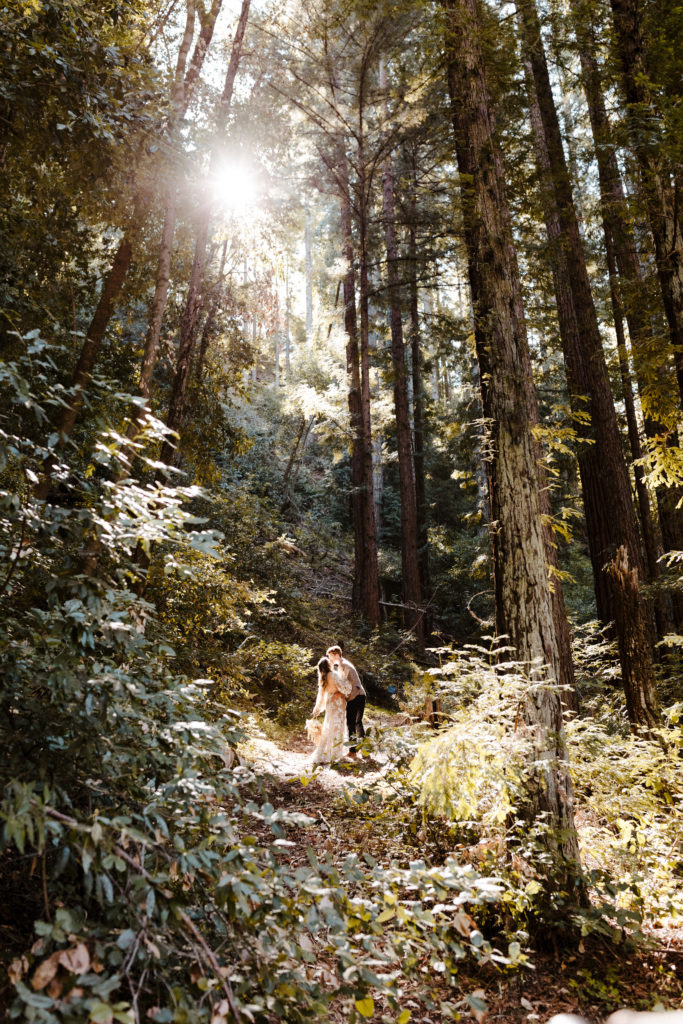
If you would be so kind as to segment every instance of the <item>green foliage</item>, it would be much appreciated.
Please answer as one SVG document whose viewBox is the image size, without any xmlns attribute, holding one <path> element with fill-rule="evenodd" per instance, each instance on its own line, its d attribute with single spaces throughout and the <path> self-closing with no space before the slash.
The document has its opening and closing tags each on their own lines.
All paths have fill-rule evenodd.
<svg viewBox="0 0 683 1024">
<path fill-rule="evenodd" d="M 279 725 L 295 725 L 302 726 L 314 703 L 317 685 L 317 675 L 311 665 L 317 660 L 312 651 L 299 646 L 274 640 L 268 641 L 254 637 L 252 642 L 246 642 L 231 659 L 231 667 L 243 678 L 245 687 L 251 695 L 251 700 L 257 695 L 263 706 Z"/>
<path fill-rule="evenodd" d="M 68 0 L 57 3 L 33 0 L 27 3 L 10 2 L 0 9 L 0 29 L 8 44 L 0 52 L 0 105 L 5 193 L 0 214 L 0 311 L 4 345 L 13 344 L 4 332 L 35 327 L 78 332 L 69 339 L 75 344 L 84 326 L 81 310 L 91 308 L 97 277 L 111 245 L 119 243 L 109 235 L 131 219 L 132 193 L 145 181 L 150 131 L 158 131 L 158 78 L 144 43 L 144 2 L 86 5 Z M 69 343 L 59 355 L 66 363 L 73 354 Z"/>
<path fill-rule="evenodd" d="M 683 770 L 681 766 L 682 732 L 680 723 L 682 706 L 678 703 L 668 710 L 664 744 L 630 735 L 623 727 L 624 713 L 620 696 L 608 700 L 604 695 L 593 701 L 590 714 L 569 722 L 567 728 L 576 791 L 583 808 L 581 830 L 588 867 L 598 867 L 620 883 L 618 907 L 644 911 L 650 918 L 683 916 L 683 894 L 679 840 L 683 826 Z"/>
<path fill-rule="evenodd" d="M 418 789 L 420 801 L 430 813 L 464 823 L 474 822 L 495 827 L 503 834 L 507 820 L 516 805 L 528 771 L 528 749 L 515 727 L 529 683 L 526 679 L 492 663 L 483 648 L 470 648 L 458 652 L 448 652 L 449 660 L 430 672 L 435 682 L 432 693 L 440 698 L 444 713 L 451 722 L 448 727 L 419 747 L 411 769 L 411 780 Z"/>
<path fill-rule="evenodd" d="M 587 697 L 580 717 L 571 716 L 566 725 L 571 771 L 575 787 L 577 819 L 590 902 L 581 906 L 560 893 L 549 893 L 539 868 L 544 856 L 543 823 L 519 828 L 514 816 L 529 772 L 528 751 L 515 727 L 524 690 L 523 679 L 502 677 L 484 649 L 455 652 L 436 670 L 431 670 L 430 692 L 440 697 L 448 726 L 417 746 L 405 781 L 428 816 L 447 819 L 455 843 L 464 842 L 478 850 L 490 870 L 499 870 L 506 886 L 500 900 L 520 928 L 533 929 L 544 918 L 561 913 L 584 935 L 597 932 L 614 940 L 639 935 L 642 918 L 679 918 L 683 912 L 678 839 L 682 829 L 681 704 L 670 707 L 661 743 L 630 735 L 621 693 L 613 686 L 619 665 L 613 645 L 593 623 L 577 633 L 575 649 L 578 682 Z"/>
<path fill-rule="evenodd" d="M 2 385 L 7 402 L 0 443 L 2 473 L 0 550 L 4 563 L 0 692 L 0 870 L 19 872 L 35 896 L 34 935 L 24 937 L 8 970 L 16 992 L 9 1018 L 48 1023 L 223 1022 L 238 1015 L 249 1021 L 322 1019 L 333 1001 L 367 1017 L 379 998 L 395 1017 L 401 1007 L 400 977 L 435 971 L 447 992 L 457 988 L 460 960 L 504 961 L 481 935 L 468 911 L 498 899 L 498 888 L 474 870 L 449 863 L 436 870 L 418 861 L 403 869 L 349 857 L 341 868 L 311 858 L 306 866 L 288 865 L 286 829 L 311 824 L 304 814 L 278 810 L 256 798 L 259 781 L 237 761 L 233 750 L 243 737 L 238 715 L 212 699 L 216 683 L 184 674 L 202 648 L 201 615 L 190 624 L 189 651 L 177 656 L 169 640 L 182 644 L 182 622 L 194 602 L 206 613 L 209 630 L 225 618 L 229 628 L 243 628 L 250 604 L 263 598 L 248 588 L 229 589 L 230 556 L 195 513 L 202 496 L 196 488 L 142 486 L 119 475 L 121 439 L 108 430 L 96 437 L 92 452 L 73 453 L 36 444 L 22 423 L 45 425 L 48 407 L 56 400 L 48 346 L 32 337 L 26 359 L 3 366 Z M 309 673 L 306 649 L 260 641 L 241 647 L 242 673 L 268 688 L 298 686 Z M 151 580 L 162 611 L 140 596 L 135 550 L 154 545 L 156 567 Z M 36 500 L 33 493 L 48 455 L 61 458 L 54 473 L 63 485 L 59 503 Z M 150 421 L 148 443 L 157 439 L 162 427 Z M 423 993 L 429 1007 L 436 996 Z"/>
</svg>

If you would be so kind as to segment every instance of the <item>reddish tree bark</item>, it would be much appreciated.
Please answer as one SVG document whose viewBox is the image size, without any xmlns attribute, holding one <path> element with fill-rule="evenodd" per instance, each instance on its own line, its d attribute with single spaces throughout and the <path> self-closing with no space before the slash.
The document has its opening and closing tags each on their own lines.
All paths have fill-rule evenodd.
<svg viewBox="0 0 683 1024">
<path fill-rule="evenodd" d="M 650 638 L 641 613 L 642 601 L 639 592 L 638 570 L 630 566 L 626 548 L 622 546 L 617 551 L 614 559 L 608 568 L 613 585 L 620 597 L 615 603 L 622 678 L 626 699 L 627 711 L 632 731 L 654 737 L 661 726 L 661 716 L 650 650 Z"/>
<path fill-rule="evenodd" d="M 582 244 L 540 30 L 537 12 L 532 0 L 524 0 L 518 8 L 525 58 L 529 71 L 532 117 L 557 299 L 559 321 L 569 392 L 579 437 L 578 455 L 598 612 L 604 623 L 614 619 L 613 595 L 609 579 L 603 570 L 619 545 L 626 545 L 632 562 L 643 575 L 644 566 L 630 486 Z"/>
<path fill-rule="evenodd" d="M 643 23 L 642 4 L 637 0 L 611 0 L 616 46 L 621 64 L 623 89 L 626 98 L 631 145 L 640 169 L 642 191 L 654 244 L 658 277 L 671 340 L 680 397 L 683 405 L 683 235 L 673 168 L 665 153 L 660 110 L 650 85 L 647 45 Z"/>
<path fill-rule="evenodd" d="M 418 536 L 410 416 L 407 382 L 408 374 L 405 357 L 401 301 L 401 288 L 398 264 L 398 245 L 396 236 L 394 186 L 392 159 L 390 152 L 384 161 L 383 180 L 383 213 L 387 268 L 395 419 L 398 460 L 401 520 L 402 587 L 405 625 L 413 630 L 419 650 L 424 647 L 424 624 L 418 555 Z M 385 66 L 382 62 L 380 87 L 386 90 Z"/>
<path fill-rule="evenodd" d="M 418 558 L 422 603 L 427 605 L 431 587 L 425 473 L 424 445 L 425 441 L 424 402 L 422 372 L 423 366 L 418 297 L 417 216 L 417 171 L 414 151 L 411 155 L 411 173 L 410 218 L 408 230 L 409 305 L 411 362 L 413 401 L 413 455 L 418 546 Z M 424 615 L 425 635 L 431 633 L 431 617 L 426 606 Z"/>
<path fill-rule="evenodd" d="M 343 254 L 347 269 L 343 278 L 344 322 L 347 339 L 346 350 L 346 359 L 348 379 L 348 402 L 352 440 L 351 447 L 351 504 L 354 539 L 354 568 L 352 590 L 352 607 L 359 612 L 363 612 L 363 592 L 365 580 L 364 503 L 367 498 L 364 487 L 363 472 L 363 459 L 364 443 L 361 395 L 360 352 L 359 354 L 354 257 L 350 202 L 347 185 L 342 191 L 341 206 L 341 219 Z"/>
<path fill-rule="evenodd" d="M 461 202 L 474 314 L 474 327 L 484 414 L 489 424 L 491 457 L 489 465 L 496 619 L 496 631 L 507 634 L 519 660 L 533 673 L 532 664 L 541 662 L 559 679 L 559 657 L 546 564 L 535 444 L 532 432 L 534 409 L 530 406 L 528 382 L 532 373 L 501 153 L 495 133 L 495 122 L 480 40 L 483 31 L 476 0 L 444 0 L 446 65 L 461 186 Z M 535 749 L 535 785 L 528 791 L 523 811 L 532 821 L 544 813 L 551 827 L 547 840 L 553 859 L 552 873 L 568 886 L 574 885 L 580 873 L 578 843 L 573 821 L 572 786 L 567 767 L 560 698 L 552 687 L 530 690 L 522 712 Z"/>
<path fill-rule="evenodd" d="M 364 581 L 362 598 L 364 615 L 370 623 L 379 624 L 381 617 L 378 557 L 373 495 L 372 427 L 371 413 L 368 260 L 367 216 L 368 194 L 365 171 L 363 130 L 362 125 L 364 103 L 362 89 L 359 105 L 358 175 L 359 292 L 360 322 L 361 406 L 361 414 L 363 429 L 363 491 L 365 496 L 363 506 L 364 570 Z"/>
<path fill-rule="evenodd" d="M 657 345 L 647 313 L 648 302 L 616 154 L 616 148 L 606 109 L 600 70 L 595 54 L 595 43 L 590 6 L 583 0 L 573 0 L 574 17 L 582 68 L 582 76 L 593 136 L 600 183 L 601 207 L 615 328 L 620 357 L 620 366 L 629 437 L 649 578 L 654 581 L 662 578 L 659 564 L 660 540 L 652 514 L 650 498 L 644 478 L 644 468 L 639 464 L 642 454 L 634 402 L 623 323 L 625 318 L 632 347 L 636 380 L 643 394 L 643 366 L 652 362 L 652 353 Z M 662 537 L 668 539 L 667 550 L 683 548 L 683 524 L 673 511 L 677 502 L 661 486 L 657 493 L 658 519 Z M 672 602 L 663 595 L 656 605 L 659 634 L 668 629 L 669 605 L 673 606 L 678 624 L 683 620 L 683 603 L 674 597 Z M 667 428 L 647 412 L 644 417 L 645 434 L 660 446 L 666 443 Z M 671 353 L 658 368 L 660 388 L 668 388 L 671 373 Z"/>
</svg>

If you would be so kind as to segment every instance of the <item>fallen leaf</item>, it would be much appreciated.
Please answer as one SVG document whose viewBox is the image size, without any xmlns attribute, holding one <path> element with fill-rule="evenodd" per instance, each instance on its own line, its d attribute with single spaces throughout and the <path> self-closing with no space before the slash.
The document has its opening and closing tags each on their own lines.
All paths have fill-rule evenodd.
<svg viewBox="0 0 683 1024">
<path fill-rule="evenodd" d="M 483 1024 L 488 1014 L 488 1005 L 486 1002 L 486 993 L 482 988 L 473 991 L 467 998 L 467 1002 L 471 1013 L 477 1022 L 477 1024 Z"/>
<path fill-rule="evenodd" d="M 463 937 L 468 938 L 472 931 L 476 926 L 474 921 L 464 910 L 459 910 L 453 917 L 451 922 L 456 931 Z"/>
<path fill-rule="evenodd" d="M 90 968 L 91 961 L 89 952 L 84 943 L 78 943 L 77 945 L 67 950 L 61 951 L 58 955 L 58 962 L 68 971 L 73 974 L 80 975 L 87 973 Z"/>
<path fill-rule="evenodd" d="M 34 990 L 39 991 L 45 988 L 55 976 L 59 967 L 58 960 L 61 952 L 56 952 L 39 964 L 34 973 L 31 983 Z"/>
<path fill-rule="evenodd" d="M 27 971 L 29 966 L 27 958 L 23 955 L 19 958 L 14 958 L 8 968 L 8 975 L 12 984 L 16 984 L 22 978 L 23 974 Z"/>
<path fill-rule="evenodd" d="M 212 1011 L 211 1024 L 227 1024 L 229 1009 L 229 1004 L 227 999 L 223 999 Z"/>
<path fill-rule="evenodd" d="M 64 982 L 57 976 L 52 979 L 45 992 L 53 999 L 57 999 L 61 994 Z"/>
<path fill-rule="evenodd" d="M 370 1018 L 374 1011 L 374 1000 L 370 997 L 366 997 L 359 1000 L 355 1000 L 355 1007 L 359 1014 L 364 1018 Z"/>
</svg>

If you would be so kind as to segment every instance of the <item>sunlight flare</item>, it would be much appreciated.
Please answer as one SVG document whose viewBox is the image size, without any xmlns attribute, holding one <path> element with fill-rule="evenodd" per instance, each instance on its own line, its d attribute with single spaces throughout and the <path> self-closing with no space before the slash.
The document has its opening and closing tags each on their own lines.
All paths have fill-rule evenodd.
<svg viewBox="0 0 683 1024">
<path fill-rule="evenodd" d="M 244 216 L 257 204 L 260 190 L 257 172 L 247 162 L 240 160 L 227 160 L 219 166 L 214 175 L 213 188 L 216 199 L 223 207 L 235 216 Z"/>
</svg>

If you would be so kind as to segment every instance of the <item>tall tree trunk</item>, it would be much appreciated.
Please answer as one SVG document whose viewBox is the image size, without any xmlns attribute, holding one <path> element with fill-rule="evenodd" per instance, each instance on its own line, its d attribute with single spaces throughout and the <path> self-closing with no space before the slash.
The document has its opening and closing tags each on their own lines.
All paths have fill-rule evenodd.
<svg viewBox="0 0 683 1024">
<path fill-rule="evenodd" d="M 305 222 L 305 321 L 306 341 L 307 345 L 311 345 L 313 336 L 313 307 L 312 284 L 312 263 L 311 240 L 311 223 L 310 212 L 307 208 Z"/>
<path fill-rule="evenodd" d="M 361 398 L 361 412 L 363 431 L 363 496 L 364 579 L 362 599 L 364 617 L 372 624 L 380 624 L 380 596 L 376 525 L 374 513 L 373 483 L 372 424 L 371 419 L 369 309 L 367 218 L 368 194 L 364 157 L 364 143 L 363 130 L 364 102 L 362 96 L 359 105 L 358 182 L 359 281 Z"/>
<path fill-rule="evenodd" d="M 603 570 L 609 557 L 611 504 L 609 494 L 601 486 L 601 459 L 594 438 L 591 434 L 592 420 L 585 422 L 589 411 L 586 401 L 590 393 L 589 373 L 583 361 L 581 328 L 575 307 L 571 284 L 571 274 L 558 211 L 550 176 L 550 166 L 542 121 L 530 65 L 526 63 L 530 110 L 541 189 L 541 197 L 551 255 L 551 264 L 558 320 L 567 376 L 571 409 L 575 419 L 575 428 L 580 439 L 577 452 L 598 616 L 605 624 L 613 620 L 612 591 L 609 580 Z"/>
<path fill-rule="evenodd" d="M 201 380 L 206 356 L 213 331 L 217 314 L 223 293 L 223 280 L 227 255 L 228 240 L 226 236 L 222 244 L 217 281 L 214 286 L 205 322 L 203 327 L 196 367 L 196 374 L 197 382 Z"/>
<path fill-rule="evenodd" d="M 670 163 L 664 151 L 663 128 L 655 97 L 651 88 L 641 4 L 636 0 L 611 0 L 616 47 L 621 63 L 623 87 L 627 106 L 631 145 L 639 166 L 644 200 L 654 243 L 657 272 L 673 350 L 680 398 L 683 405 L 683 239 L 677 193 Z"/>
<path fill-rule="evenodd" d="M 284 330 L 285 352 L 285 371 L 286 381 L 289 383 L 291 379 L 291 354 L 290 350 L 291 346 L 290 329 L 290 294 L 289 271 L 289 258 L 287 254 L 285 258 L 285 309 Z"/>
<path fill-rule="evenodd" d="M 644 468 L 639 464 L 642 454 L 633 401 L 628 395 L 633 389 L 623 373 L 628 366 L 622 321 L 625 316 L 632 348 L 635 374 L 642 395 L 645 391 L 644 380 L 647 372 L 652 372 L 652 354 L 658 344 L 647 315 L 648 301 L 616 154 L 616 148 L 606 109 L 600 71 L 595 54 L 596 49 L 590 6 L 585 0 L 573 0 L 573 10 L 582 68 L 582 77 L 590 118 L 600 181 L 601 206 L 615 327 L 619 349 L 628 426 L 649 576 L 653 581 L 662 577 L 659 562 L 659 539 L 648 514 L 649 496 L 644 480 Z M 673 500 L 665 487 L 657 489 L 658 519 L 666 550 L 680 550 L 683 546 L 683 521 L 674 513 L 679 494 Z M 644 417 L 645 434 L 661 448 L 666 446 L 668 430 L 664 424 L 646 411 Z M 669 358 L 658 366 L 657 389 L 669 389 L 671 372 Z M 683 622 L 683 603 L 674 596 L 673 604 L 678 626 Z M 666 609 L 659 607 L 658 626 L 661 632 Z"/>
<path fill-rule="evenodd" d="M 131 236 L 127 233 L 120 242 L 111 267 L 105 279 L 101 295 L 87 332 L 71 382 L 72 397 L 68 405 L 63 407 L 57 421 L 56 429 L 62 439 L 68 438 L 71 434 L 79 411 L 83 402 L 84 392 L 91 377 L 100 347 L 110 320 L 132 259 L 133 247 Z"/>
<path fill-rule="evenodd" d="M 401 290 L 398 263 L 398 246 L 396 237 L 394 184 L 392 160 L 390 152 L 385 159 L 383 173 L 383 210 L 385 245 L 386 249 L 395 417 L 399 475 L 401 528 L 402 587 L 405 625 L 414 631 L 419 650 L 424 648 L 424 625 L 418 556 L 418 537 L 416 504 L 408 389 L 408 370 L 405 357 L 401 301 Z M 386 70 L 383 60 L 380 66 L 380 88 L 386 93 Z"/>
<path fill-rule="evenodd" d="M 425 477 L 425 456 L 424 393 L 422 375 L 423 363 L 420 327 L 417 270 L 418 263 L 417 250 L 417 174 L 415 152 L 411 156 L 411 178 L 410 217 L 408 237 L 409 308 L 413 406 L 413 453 L 420 581 L 422 599 L 427 607 L 431 587 Z M 424 618 L 426 636 L 431 632 L 431 616 L 426 609 Z"/>
<path fill-rule="evenodd" d="M 627 428 L 637 498 L 649 579 L 653 583 L 660 582 L 662 574 L 658 559 L 661 553 L 661 545 L 658 540 L 642 460 L 643 454 L 637 418 L 625 333 L 624 314 L 618 277 L 613 238 L 609 226 L 603 221 L 607 264 L 622 387 L 622 395 L 626 414 Z M 671 630 L 672 605 L 665 594 L 660 592 L 655 596 L 654 606 L 658 637 L 662 637 Z"/>
<path fill-rule="evenodd" d="M 541 36 L 539 19 L 533 0 L 523 0 L 518 8 L 529 84 L 531 113 L 544 200 L 547 230 L 552 249 L 553 268 L 569 392 L 574 410 L 588 412 L 591 420 L 578 427 L 583 440 L 578 453 L 587 526 L 599 612 L 605 622 L 615 619 L 617 630 L 624 627 L 623 610 L 615 607 L 625 594 L 604 567 L 623 546 L 639 575 L 645 575 L 630 487 L 579 230 Z M 650 636 L 649 656 L 652 663 L 650 612 L 643 600 L 638 596 L 641 634 Z M 629 650 L 624 636 L 619 636 L 621 650 Z M 588 400 L 588 409 L 581 410 L 585 396 Z"/>
<path fill-rule="evenodd" d="M 352 589 L 352 608 L 358 612 L 363 612 L 363 590 L 365 575 L 363 456 L 364 444 L 361 399 L 361 381 L 356 302 L 356 293 L 351 208 L 347 181 L 341 190 L 341 221 L 343 254 L 346 267 L 343 283 L 344 311 L 344 322 L 347 339 L 346 350 L 346 359 L 348 379 L 348 400 L 351 434 L 351 505 L 354 539 L 354 567 Z"/>
<path fill-rule="evenodd" d="M 211 6 L 208 12 L 204 12 L 203 5 L 200 10 L 201 29 L 194 48 L 187 72 L 183 78 L 183 87 L 182 94 L 179 98 L 178 111 L 178 116 L 184 116 L 193 90 L 198 79 L 213 36 L 217 19 L 221 9 L 223 0 L 212 0 Z"/>
<path fill-rule="evenodd" d="M 199 310 L 201 289 L 203 281 L 212 208 L 211 196 L 207 194 L 202 205 L 197 232 L 193 262 L 181 324 L 179 345 L 166 422 L 171 430 L 177 432 L 182 420 L 192 355 L 195 343 L 197 314 Z M 211 151 L 209 179 L 215 167 L 219 152 L 219 144 L 223 137 L 232 100 L 234 85 L 240 60 L 250 7 L 250 0 L 243 0 L 232 46 L 230 59 L 217 114 L 215 141 Z M 175 447 L 169 438 L 163 442 L 160 458 L 161 462 L 172 463 Z"/>
<path fill-rule="evenodd" d="M 627 547 L 632 563 L 643 576 L 644 566 L 627 470 L 584 255 L 540 31 L 540 25 L 533 0 L 523 0 L 518 9 L 530 85 L 532 116 L 555 283 L 569 393 L 581 442 L 578 453 L 599 617 L 607 623 L 614 618 L 612 589 L 603 568 L 621 543 Z"/>
<path fill-rule="evenodd" d="M 638 570 L 630 566 L 626 548 L 621 546 L 608 568 L 614 586 L 619 592 L 619 600 L 615 602 L 620 659 L 628 716 L 632 731 L 655 737 L 661 725 L 661 713 L 657 696 L 656 681 L 650 654 L 650 639 L 640 611 L 642 600 L 639 594 Z"/>
<path fill-rule="evenodd" d="M 559 659 L 542 527 L 536 452 L 532 430 L 536 412 L 529 402 L 529 383 L 532 373 L 500 146 L 495 136 L 493 110 L 480 43 L 482 27 L 476 0 L 442 0 L 446 15 L 445 54 L 461 189 L 461 202 L 475 322 L 475 336 L 484 414 L 489 424 L 492 457 L 489 465 L 495 601 L 497 633 L 507 635 L 519 659 L 533 675 L 533 665 L 541 664 L 558 679 Z M 544 814 L 551 828 L 546 839 L 552 856 L 552 873 L 569 887 L 575 885 L 580 874 L 578 842 L 573 819 L 572 785 L 568 770 L 560 698 L 553 688 L 531 687 L 522 711 L 534 748 L 534 783 L 527 794 L 524 813 L 531 822 Z"/>
<path fill-rule="evenodd" d="M 280 332 L 280 311 L 279 288 L 279 283 L 275 275 L 275 317 L 274 340 L 274 372 L 276 389 L 280 384 L 280 356 L 281 350 L 280 343 L 281 339 Z"/>
</svg>

